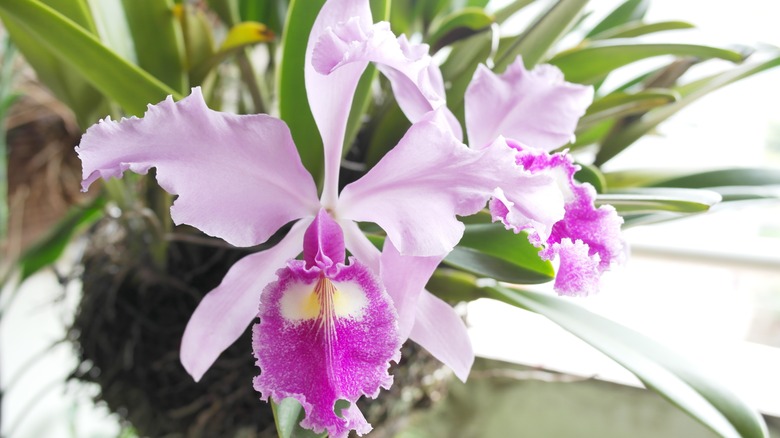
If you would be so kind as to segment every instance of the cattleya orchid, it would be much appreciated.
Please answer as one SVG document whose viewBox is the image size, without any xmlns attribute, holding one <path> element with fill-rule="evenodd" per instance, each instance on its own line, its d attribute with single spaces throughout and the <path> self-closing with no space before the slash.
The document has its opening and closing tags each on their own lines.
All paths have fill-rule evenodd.
<svg viewBox="0 0 780 438">
<path fill-rule="evenodd" d="M 161 188 L 179 196 L 170 210 L 174 223 L 190 225 L 239 247 L 264 243 L 288 222 L 294 225 L 274 247 L 245 257 L 234 265 L 218 287 L 205 296 L 190 319 L 182 339 L 181 362 L 197 381 L 258 315 L 261 321 L 253 327 L 253 350 L 262 373 L 253 382 L 263 399 L 296 398 L 306 411 L 301 426 L 341 438 L 354 429 L 361 435 L 371 429 L 354 403 L 361 395 L 373 397 L 393 382 L 387 371 L 390 360 L 398 361 L 400 346 L 408 337 L 424 347 L 465 381 L 474 358 L 463 321 L 449 305 L 423 289 L 432 271 L 461 238 L 465 226 L 455 217 L 475 214 L 489 203 L 494 218 L 515 231 L 527 230 L 545 258 L 560 256 L 564 280 L 555 286 L 565 293 L 587 293 L 623 247 L 614 245 L 614 229 L 602 240 L 599 227 L 620 227 L 614 210 L 593 209 L 593 189 L 573 182 L 574 165 L 566 155 L 544 152 L 569 140 L 577 120 L 589 103 L 593 91 L 531 72 L 531 82 L 514 83 L 515 77 L 529 74 L 516 65 L 501 77 L 480 69 L 467 94 L 467 130 L 473 147 L 463 145 L 461 127 L 445 105 L 443 82 L 425 47 L 394 36 L 386 23 L 373 24 L 367 0 L 330 0 L 323 6 L 312 29 L 306 53 L 305 78 L 310 107 L 323 140 L 325 172 L 321 197 L 311 176 L 303 166 L 285 122 L 268 115 L 235 115 L 209 110 L 198 88 L 176 104 L 172 98 L 150 107 L 142 119 L 104 120 L 88 130 L 77 150 L 83 163 L 83 190 L 100 178 L 121 177 L 125 169 L 144 174 L 153 166 Z M 413 123 L 396 147 L 360 179 L 339 190 L 337 182 L 347 120 L 356 86 L 369 61 L 374 62 L 390 81 L 398 103 Z M 381 254 L 359 229 L 357 222 L 374 222 L 388 234 Z M 339 412 L 333 411 L 339 399 L 350 403 Z M 539 150 L 525 146 L 525 142 L 541 145 Z"/>
<path fill-rule="evenodd" d="M 547 153 L 570 142 L 578 119 L 592 102 L 593 88 L 565 82 L 561 71 L 550 65 L 541 65 L 530 71 L 525 69 L 522 58 L 518 58 L 503 74 L 497 75 L 483 66 L 479 67 L 467 89 L 465 97 L 466 124 L 470 143 L 473 147 L 483 147 L 500 135 L 506 137 L 507 145 L 516 151 L 516 161 L 524 170 L 534 174 L 545 173 L 554 175 L 565 197 L 565 215 L 549 231 L 528 225 L 522 206 L 499 189 L 489 205 L 494 221 L 499 221 L 515 232 L 530 228 L 529 239 L 535 245 L 544 248 L 539 252 L 542 259 L 551 260 L 558 256 L 560 260 L 555 283 L 556 292 L 566 295 L 587 295 L 597 291 L 600 277 L 612 264 L 622 262 L 625 256 L 625 245 L 620 235 L 622 219 L 611 205 L 593 206 L 597 191 L 590 185 L 575 182 L 574 175 L 578 168 L 566 153 Z"/>
</svg>

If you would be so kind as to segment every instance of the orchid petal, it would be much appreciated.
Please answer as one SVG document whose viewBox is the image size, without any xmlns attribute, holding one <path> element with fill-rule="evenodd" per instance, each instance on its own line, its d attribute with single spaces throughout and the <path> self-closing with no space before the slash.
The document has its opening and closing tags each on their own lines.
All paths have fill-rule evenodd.
<svg viewBox="0 0 780 438">
<path fill-rule="evenodd" d="M 480 150 L 471 149 L 456 140 L 449 131 L 441 111 L 437 110 L 426 115 L 423 120 L 412 126 L 398 145 L 394 148 L 362 178 L 344 188 L 338 207 L 339 216 L 357 221 L 374 222 L 384 229 L 395 246 L 402 255 L 425 256 L 439 256 L 448 253 L 461 238 L 465 226 L 456 219 L 456 215 L 468 216 L 482 209 L 497 187 L 501 186 L 520 202 L 529 202 L 528 209 L 536 208 L 529 201 L 540 201 L 542 205 L 556 207 L 554 220 L 550 220 L 550 226 L 564 215 L 562 201 L 553 179 L 544 175 L 532 175 L 515 164 L 515 151 L 500 141 Z"/>
<path fill-rule="evenodd" d="M 427 112 L 443 107 L 454 134 L 458 139 L 462 138 L 461 128 L 455 117 L 446 109 L 444 84 L 441 72 L 428 53 L 429 49 L 428 44 L 415 44 L 408 41 L 405 35 L 396 38 L 386 21 L 367 26 L 353 19 L 326 31 L 315 46 L 312 59 L 314 68 L 322 74 L 331 74 L 344 67 L 356 63 L 375 62 L 378 68 L 390 81 L 393 93 L 403 112 L 412 123 L 419 121 Z"/>
<path fill-rule="evenodd" d="M 77 149 L 83 165 L 83 190 L 87 189 L 95 180 L 121 176 L 126 169 L 144 175 L 152 166 L 157 168 L 157 179 L 161 187 L 170 193 L 179 195 L 170 212 L 175 223 L 192 225 L 210 235 L 217 236 L 236 246 L 251 246 L 264 242 L 283 225 L 293 220 L 316 213 L 319 206 L 316 187 L 312 178 L 302 165 L 287 127 L 282 121 L 266 115 L 251 115 L 241 116 L 213 111 L 206 106 L 199 88 L 194 88 L 190 96 L 176 103 L 170 97 L 158 105 L 150 106 L 144 117 L 127 119 L 117 122 L 106 119 L 88 129 Z"/>
<path fill-rule="evenodd" d="M 424 257 L 402 256 L 388 238 L 385 243 L 381 258 L 381 280 L 392 300 L 398 314 L 399 334 L 402 341 L 407 339 L 414 323 L 418 298 L 436 268 L 442 260 L 443 256 Z"/>
<path fill-rule="evenodd" d="M 548 151 L 569 143 L 572 139 L 578 121 L 592 101 L 594 88 L 565 82 L 561 71 L 552 65 L 540 65 L 530 71 L 526 70 L 520 57 L 502 74 L 498 76 L 484 66 L 479 66 L 465 94 L 466 125 L 470 146 L 479 148 L 489 144 L 500 135 L 515 139 L 532 147 Z"/>
<path fill-rule="evenodd" d="M 560 243 L 554 243 L 546 249 L 549 253 L 560 256 L 560 265 L 555 279 L 554 288 L 560 295 L 577 296 L 585 296 L 598 292 L 601 273 L 599 268 L 600 258 L 598 253 L 589 254 L 589 247 L 580 240 L 573 242 L 568 238 L 563 238 Z"/>
<path fill-rule="evenodd" d="M 325 179 L 323 189 L 323 206 L 330 207 L 337 197 L 338 176 L 346 127 L 355 91 L 359 80 L 368 62 L 354 63 L 332 74 L 326 75 L 317 72 L 312 63 L 314 50 L 322 35 L 329 34 L 343 22 L 354 23 L 358 28 L 370 26 L 373 21 L 368 0 L 329 0 L 321 9 L 313 25 L 307 47 L 305 58 L 305 85 L 312 114 L 322 137 L 325 157 Z M 354 31 L 352 27 L 342 28 L 346 32 Z M 331 47 L 330 50 L 341 51 L 340 47 Z"/>
<path fill-rule="evenodd" d="M 353 404 L 364 395 L 375 399 L 381 388 L 389 389 L 393 379 L 387 372 L 390 360 L 399 360 L 401 344 L 397 333 L 396 314 L 388 296 L 368 267 L 350 258 L 350 266 L 339 264 L 337 270 L 327 273 L 315 265 L 308 269 L 303 261 L 296 260 L 289 262 L 288 267 L 278 272 L 278 281 L 268 286 L 260 301 L 260 323 L 253 327 L 253 350 L 262 374 L 254 379 L 254 386 L 266 401 L 270 397 L 277 401 L 292 396 L 302 404 L 306 415 L 300 425 L 317 433 L 327 431 L 330 437 L 346 437 L 352 428 L 362 435 L 372 429 Z M 334 413 L 335 403 L 342 399 L 350 403 L 349 409 Z"/>
<path fill-rule="evenodd" d="M 371 242 L 360 229 L 356 223 L 351 220 L 339 220 L 338 222 L 342 229 L 344 236 L 346 248 L 359 260 L 364 264 L 370 268 L 375 275 L 379 275 L 380 271 L 380 252 Z"/>
<path fill-rule="evenodd" d="M 559 256 L 560 262 L 555 288 L 558 293 L 568 295 L 586 295 L 597 290 L 600 276 L 614 264 L 624 261 L 626 251 L 625 244 L 621 236 L 621 225 L 623 221 L 612 206 L 595 207 L 596 190 L 589 184 L 580 184 L 573 178 L 578 168 L 566 153 L 549 154 L 541 150 L 525 147 L 510 139 L 507 144 L 517 152 L 516 161 L 525 171 L 535 175 L 547 175 L 555 179 L 564 199 L 564 215 L 547 233 L 545 228 L 525 227 L 532 228 L 528 238 L 533 244 L 544 247 L 539 254 L 543 259 L 552 260 Z M 512 208 L 505 208 L 512 203 L 498 196 L 491 201 L 491 211 L 495 218 L 511 226 L 514 219 Z"/>
<path fill-rule="evenodd" d="M 180 355 L 182 364 L 195 381 L 199 380 L 221 353 L 240 337 L 257 314 L 257 307 L 262 292 L 266 285 L 272 282 L 278 269 L 284 267 L 286 261 L 295 257 L 300 251 L 303 240 L 303 234 L 311 219 L 305 219 L 295 224 L 287 235 L 275 246 L 267 250 L 246 256 L 233 265 L 218 287 L 208 293 L 201 301 L 189 320 L 182 339 Z"/>
<path fill-rule="evenodd" d="M 436 358 L 452 369 L 455 375 L 465 383 L 474 361 L 474 354 L 466 327 L 462 319 L 450 305 L 427 291 L 423 291 L 417 302 L 415 322 L 410 334 L 410 338 L 428 351 Z"/>
</svg>

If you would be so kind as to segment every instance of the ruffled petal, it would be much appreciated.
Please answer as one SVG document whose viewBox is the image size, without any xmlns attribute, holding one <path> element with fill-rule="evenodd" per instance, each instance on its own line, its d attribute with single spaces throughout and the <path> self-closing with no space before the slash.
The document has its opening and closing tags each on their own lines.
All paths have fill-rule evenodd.
<svg viewBox="0 0 780 438">
<path fill-rule="evenodd" d="M 347 22 L 353 23 L 358 27 L 369 27 L 373 21 L 368 0 L 330 0 L 324 4 L 311 30 L 305 57 L 305 83 L 309 104 L 316 123 L 322 137 L 325 157 L 325 180 L 323 188 L 323 204 L 327 207 L 336 200 L 337 192 L 338 176 L 346 127 L 355 91 L 359 80 L 368 62 L 353 63 L 331 74 L 325 75 L 315 70 L 313 63 L 313 53 L 318 42 L 323 35 L 332 33 L 332 29 L 338 29 L 340 24 Z M 336 46 L 327 48 L 327 52 L 334 51 L 340 55 L 344 49 Z M 351 32 L 353 27 L 343 28 L 343 32 Z"/>
<path fill-rule="evenodd" d="M 121 177 L 125 169 L 144 174 L 153 166 L 157 169 L 157 179 L 162 189 L 179 196 L 170 210 L 175 223 L 192 225 L 210 235 L 217 236 L 236 246 L 251 246 L 264 242 L 283 225 L 293 220 L 316 213 L 319 207 L 316 187 L 312 178 L 302 165 L 288 128 L 281 120 L 265 115 L 236 115 L 212 111 L 206 106 L 199 88 L 194 88 L 190 96 L 176 103 L 170 98 L 149 108 L 143 119 L 133 118 L 116 122 L 106 119 L 88 129 L 76 150 L 83 163 L 83 190 L 99 178 Z"/>
<path fill-rule="evenodd" d="M 306 219 L 295 224 L 287 235 L 275 246 L 267 250 L 246 256 L 233 265 L 218 287 L 208 293 L 201 301 L 191 317 L 183 334 L 180 355 L 181 362 L 189 374 L 198 381 L 222 352 L 226 349 L 238 338 L 257 315 L 257 308 L 263 289 L 274 280 L 276 271 L 285 265 L 286 261 L 300 254 L 304 231 L 312 220 Z"/>
<path fill-rule="evenodd" d="M 572 139 L 578 120 L 593 100 L 593 87 L 565 82 L 561 71 L 552 65 L 540 65 L 530 71 L 526 70 L 520 57 L 502 74 L 498 76 L 484 66 L 479 66 L 465 94 L 465 105 L 466 125 L 470 146 L 479 148 L 489 144 L 500 135 L 517 140 L 532 147 L 548 151 L 569 143 Z"/>
<path fill-rule="evenodd" d="M 337 209 L 339 216 L 357 221 L 374 222 L 384 229 L 395 246 L 402 255 L 425 256 L 439 256 L 448 253 L 461 238 L 465 226 L 455 217 L 471 215 L 482 209 L 497 187 L 501 186 L 517 202 L 527 202 L 530 216 L 536 207 L 530 203 L 538 201 L 545 205 L 559 206 L 550 225 L 563 216 L 562 199 L 553 179 L 544 175 L 533 175 L 519 167 L 515 161 L 515 151 L 502 142 L 495 143 L 489 147 L 478 150 L 468 148 L 453 137 L 440 110 L 435 110 L 411 127 L 399 144 L 394 148 L 362 178 L 344 188 Z M 546 218 L 539 218 L 546 221 L 547 211 L 542 211 Z"/>
<path fill-rule="evenodd" d="M 443 258 L 442 256 L 424 257 L 402 256 L 388 238 L 385 242 L 381 257 L 381 279 L 384 286 L 391 298 L 398 314 L 399 336 L 403 342 L 408 338 L 415 320 L 418 299 L 429 279 Z"/>
<path fill-rule="evenodd" d="M 552 243 L 546 250 L 550 256 L 559 255 L 560 263 L 554 285 L 555 290 L 561 295 L 576 296 L 586 296 L 598 292 L 601 272 L 599 267 L 600 259 L 599 253 L 589 254 L 589 247 L 580 240 L 573 242 L 568 238 L 563 238 L 560 243 Z"/>
<path fill-rule="evenodd" d="M 513 141 L 507 143 L 517 151 L 516 162 L 528 172 L 538 175 L 546 174 L 554 178 L 564 197 L 564 216 L 552 226 L 548 235 L 533 227 L 525 227 L 532 229 L 528 239 L 534 244 L 545 248 L 539 253 L 542 258 L 549 260 L 559 257 L 560 263 L 555 285 L 556 291 L 561 294 L 570 295 L 586 295 L 597 290 L 600 276 L 614 264 L 623 262 L 626 252 L 625 244 L 621 234 L 621 225 L 623 221 L 612 206 L 606 205 L 596 208 L 594 204 L 597 191 L 589 184 L 578 184 L 573 177 L 578 168 L 566 153 L 551 154 L 531 148 L 525 147 Z M 511 209 L 505 209 L 507 201 L 497 198 L 491 201 L 491 211 L 495 218 L 505 223 L 512 222 Z"/>
<path fill-rule="evenodd" d="M 382 73 L 389 79 L 396 99 L 403 112 L 412 123 L 419 121 L 429 111 L 443 107 L 451 127 L 456 138 L 462 138 L 461 128 L 457 120 L 445 107 L 445 91 L 441 72 L 428 53 L 429 49 L 428 45 L 410 43 L 404 34 L 396 38 L 386 21 L 366 26 L 363 21 L 352 19 L 326 31 L 315 46 L 312 60 L 315 69 L 322 74 L 330 74 L 353 63 L 375 62 Z"/>
<path fill-rule="evenodd" d="M 254 326 L 253 347 L 261 373 L 253 382 L 265 401 L 270 397 L 277 401 L 293 396 L 303 406 L 306 416 L 300 425 L 317 433 L 327 431 L 331 437 L 346 437 L 351 429 L 361 435 L 372 430 L 354 404 L 362 395 L 375 398 L 381 388 L 389 388 L 393 379 L 387 372 L 390 360 L 399 360 L 400 354 L 395 311 L 389 298 L 369 268 L 351 258 L 349 266 L 339 265 L 338 271 L 328 276 L 316 266 L 307 269 L 303 261 L 291 261 L 286 268 L 278 271 L 278 280 L 266 289 L 260 303 L 260 323 Z M 334 414 L 335 403 L 341 399 L 350 403 L 350 408 Z"/>
<path fill-rule="evenodd" d="M 424 290 L 417 301 L 415 322 L 409 337 L 424 348 L 439 360 L 452 369 L 456 376 L 465 383 L 474 361 L 474 355 L 467 329 L 462 319 L 451 306 L 429 292 Z"/>
</svg>

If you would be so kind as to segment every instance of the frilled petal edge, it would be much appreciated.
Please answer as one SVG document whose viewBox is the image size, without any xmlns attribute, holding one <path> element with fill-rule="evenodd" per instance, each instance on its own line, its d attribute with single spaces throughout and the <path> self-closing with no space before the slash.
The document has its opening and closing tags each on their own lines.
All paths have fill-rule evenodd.
<svg viewBox="0 0 780 438">
<path fill-rule="evenodd" d="M 237 246 L 251 246 L 264 242 L 283 225 L 293 220 L 316 213 L 319 206 L 316 187 L 312 178 L 302 165 L 288 128 L 281 120 L 265 115 L 237 115 L 212 111 L 207 107 L 199 88 L 194 88 L 191 95 L 176 103 L 171 98 L 150 107 L 142 119 L 130 118 L 116 122 L 106 119 L 88 129 L 76 150 L 83 164 L 83 190 L 99 178 L 121 177 L 125 169 L 144 174 L 154 166 L 158 182 L 163 189 L 178 196 L 171 210 L 173 222 L 188 224 Z"/>
<path fill-rule="evenodd" d="M 391 30 L 389 22 L 381 22 L 368 26 L 362 21 L 351 19 L 323 33 L 315 46 L 312 61 L 315 69 L 322 74 L 330 74 L 353 63 L 373 62 L 390 81 L 394 95 L 402 110 L 411 122 L 415 123 L 431 110 L 442 108 L 447 114 L 447 119 L 456 138 L 463 138 L 459 122 L 445 107 L 445 90 L 441 72 L 428 53 L 429 49 L 427 44 L 410 43 L 404 34 L 397 38 Z"/>
<path fill-rule="evenodd" d="M 530 71 L 526 70 L 520 57 L 502 74 L 497 75 L 483 65 L 479 66 L 465 94 L 465 105 L 466 125 L 470 146 L 479 148 L 489 144 L 500 135 L 517 140 L 532 147 L 548 151 L 566 144 L 572 140 L 577 123 L 593 99 L 593 87 L 565 82 L 561 71 L 552 65 L 540 65 Z"/>
</svg>

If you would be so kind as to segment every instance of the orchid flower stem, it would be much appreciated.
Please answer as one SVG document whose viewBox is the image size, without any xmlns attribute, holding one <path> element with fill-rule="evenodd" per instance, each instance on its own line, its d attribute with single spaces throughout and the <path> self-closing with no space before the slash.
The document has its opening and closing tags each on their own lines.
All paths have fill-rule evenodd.
<svg viewBox="0 0 780 438">
<path fill-rule="evenodd" d="M 237 54 L 237 61 L 241 74 L 242 79 L 249 91 L 253 104 L 255 113 L 265 113 L 267 112 L 261 90 L 258 84 L 255 70 L 250 58 L 247 54 L 249 49 L 244 49 Z"/>
</svg>

